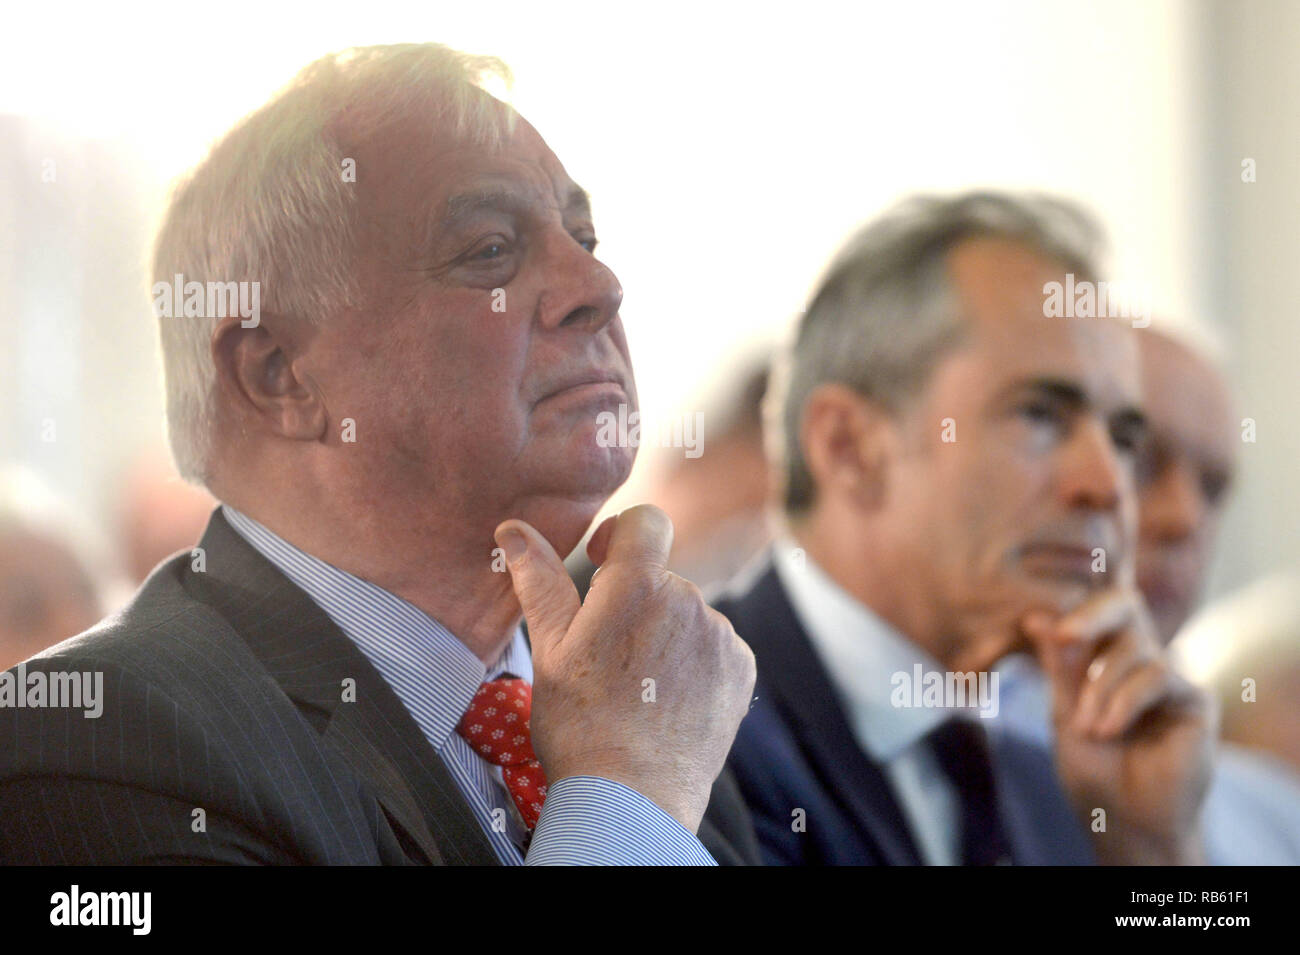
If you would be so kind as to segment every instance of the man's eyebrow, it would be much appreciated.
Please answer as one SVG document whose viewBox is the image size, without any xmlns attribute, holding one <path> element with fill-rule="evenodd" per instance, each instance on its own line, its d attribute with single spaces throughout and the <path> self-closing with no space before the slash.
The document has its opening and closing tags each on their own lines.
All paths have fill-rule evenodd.
<svg viewBox="0 0 1300 955">
<path fill-rule="evenodd" d="M 489 209 L 510 212 L 518 212 L 528 205 L 528 199 L 517 191 L 503 187 L 489 187 L 456 194 L 448 199 L 439 223 L 445 228 L 455 226 L 459 221 L 480 210 Z"/>
<path fill-rule="evenodd" d="M 473 213 L 482 210 L 492 210 L 518 214 L 530 208 L 533 202 L 528 195 L 512 188 L 500 186 L 494 186 L 471 190 L 453 195 L 448 199 L 439 223 L 443 228 L 453 227 Z M 590 197 L 586 191 L 575 185 L 569 189 L 562 211 L 567 216 L 591 217 Z"/>
<path fill-rule="evenodd" d="M 1113 413 L 1110 418 L 1112 426 L 1120 426 L 1138 432 L 1144 437 L 1150 430 L 1149 420 L 1146 414 L 1138 407 L 1131 405 L 1125 405 Z"/>
<path fill-rule="evenodd" d="M 576 185 L 571 185 L 563 210 L 566 215 L 587 219 L 591 219 L 592 213 L 590 196 L 587 191 Z"/>
<path fill-rule="evenodd" d="M 1016 382 L 1005 389 L 1008 394 L 1022 393 L 1026 391 L 1035 392 L 1068 405 L 1072 410 L 1079 411 L 1088 409 L 1092 404 L 1085 390 L 1078 384 L 1067 379 L 1049 378 L 1035 378 Z M 1145 431 L 1148 427 L 1148 417 L 1138 406 L 1131 404 L 1124 404 L 1110 414 L 1108 418 L 1112 425 Z"/>
<path fill-rule="evenodd" d="M 1065 403 L 1076 409 L 1086 408 L 1090 403 L 1085 390 L 1078 384 L 1067 379 L 1042 377 L 1014 381 L 1004 389 L 1004 394 L 1011 396 L 1025 392 L 1037 392 L 1044 396 Z"/>
</svg>

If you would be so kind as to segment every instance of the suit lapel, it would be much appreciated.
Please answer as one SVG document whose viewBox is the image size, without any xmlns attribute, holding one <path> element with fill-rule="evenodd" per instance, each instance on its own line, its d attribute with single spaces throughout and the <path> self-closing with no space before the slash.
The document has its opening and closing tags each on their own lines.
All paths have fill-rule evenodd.
<svg viewBox="0 0 1300 955">
<path fill-rule="evenodd" d="M 918 865 L 921 861 L 907 825 L 881 768 L 863 753 L 839 705 L 835 691 L 787 597 L 774 567 L 769 566 L 751 590 L 735 604 L 733 623 L 738 634 L 749 643 L 756 656 L 760 690 L 772 693 L 775 705 L 793 727 L 803 749 L 826 788 L 874 843 L 886 865 Z"/>
<path fill-rule="evenodd" d="M 187 575 L 198 596 L 219 611 L 238 632 L 277 683 L 331 748 L 374 788 L 384 810 L 430 862 L 495 865 L 500 862 L 451 775 L 400 700 L 358 648 L 315 603 L 230 527 L 218 508 L 213 515 L 201 542 L 207 565 L 207 573 Z M 355 700 L 343 701 L 345 686 L 355 690 Z"/>
</svg>

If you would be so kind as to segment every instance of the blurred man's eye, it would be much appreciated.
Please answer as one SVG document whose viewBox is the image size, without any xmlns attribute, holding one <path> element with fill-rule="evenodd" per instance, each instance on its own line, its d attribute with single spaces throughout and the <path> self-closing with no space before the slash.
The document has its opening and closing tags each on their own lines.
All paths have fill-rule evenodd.
<svg viewBox="0 0 1300 955">
<path fill-rule="evenodd" d="M 1130 428 L 1120 427 L 1111 429 L 1112 441 L 1116 448 L 1127 455 L 1137 456 L 1141 450 L 1143 442 L 1141 432 Z"/>
<path fill-rule="evenodd" d="M 1171 464 L 1173 455 L 1164 442 L 1148 431 L 1141 440 L 1136 459 L 1135 475 L 1139 486 L 1145 486 L 1157 480 Z"/>
<path fill-rule="evenodd" d="M 1020 416 L 1034 425 L 1057 426 L 1062 423 L 1062 416 L 1059 410 L 1053 405 L 1047 402 L 1039 401 L 1031 401 L 1023 404 L 1017 408 L 1017 412 Z"/>
<path fill-rule="evenodd" d="M 1147 421 L 1140 413 L 1129 412 L 1115 416 L 1110 420 L 1109 429 L 1112 442 L 1118 451 L 1135 460 L 1138 476 L 1142 474 L 1147 465 L 1144 460 L 1154 451 L 1152 437 Z"/>
<path fill-rule="evenodd" d="M 1219 472 L 1209 471 L 1201 473 L 1201 491 L 1208 504 L 1212 506 L 1218 504 L 1227 490 L 1229 479 L 1227 475 Z"/>
</svg>

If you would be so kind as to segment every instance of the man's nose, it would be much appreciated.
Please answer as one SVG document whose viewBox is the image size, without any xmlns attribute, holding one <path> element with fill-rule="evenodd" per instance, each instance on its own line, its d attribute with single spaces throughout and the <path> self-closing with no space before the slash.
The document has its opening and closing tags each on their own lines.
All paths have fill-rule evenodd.
<svg viewBox="0 0 1300 955">
<path fill-rule="evenodd" d="M 621 286 L 613 272 L 571 236 L 564 232 L 550 235 L 543 248 L 545 274 L 543 291 L 539 299 L 540 321 L 547 328 L 578 327 L 593 333 L 603 328 L 618 315 L 623 295 Z"/>
<path fill-rule="evenodd" d="M 1174 462 L 1165 467 L 1158 476 L 1142 489 L 1139 505 L 1143 537 L 1166 541 L 1180 540 L 1194 534 L 1204 519 L 1205 507 L 1195 474 L 1182 462 Z"/>
<path fill-rule="evenodd" d="M 1118 509 L 1124 493 L 1132 493 L 1131 478 L 1118 453 L 1107 426 L 1103 422 L 1089 419 L 1076 427 L 1065 449 L 1060 472 L 1060 485 L 1062 497 L 1068 506 L 1098 511 L 1114 511 Z"/>
</svg>

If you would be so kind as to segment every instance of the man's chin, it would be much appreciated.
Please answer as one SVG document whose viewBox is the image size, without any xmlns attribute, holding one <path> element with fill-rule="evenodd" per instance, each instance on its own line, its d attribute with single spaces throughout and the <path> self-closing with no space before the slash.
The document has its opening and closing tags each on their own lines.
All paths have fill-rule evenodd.
<svg viewBox="0 0 1300 955">
<path fill-rule="evenodd" d="M 1064 614 L 1072 612 L 1093 595 L 1115 584 L 1115 575 L 1103 572 L 1082 574 L 1076 573 L 1031 572 L 1023 575 L 1021 579 L 1024 595 L 1024 601 L 1028 609 L 1035 609 Z"/>
<path fill-rule="evenodd" d="M 600 447 L 592 445 L 585 445 L 573 450 L 563 463 L 561 472 L 556 476 L 558 486 L 569 490 L 574 497 L 584 499 L 596 497 L 607 499 L 626 482 L 631 473 L 635 457 L 635 449 L 623 447 Z"/>
<path fill-rule="evenodd" d="M 1031 612 L 1045 612 L 1055 616 L 1064 616 L 1078 607 L 1090 596 L 1098 581 L 1058 575 L 1018 574 L 1012 579 L 1005 580 L 1002 586 L 990 590 L 999 596 L 989 603 L 997 608 L 994 618 L 1001 622 L 980 635 L 981 639 L 969 647 L 969 658 L 965 661 L 976 669 L 985 668 L 1006 655 L 1019 652 L 1036 653 L 1033 641 L 1021 628 L 1021 623 Z"/>
</svg>

